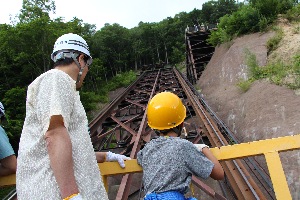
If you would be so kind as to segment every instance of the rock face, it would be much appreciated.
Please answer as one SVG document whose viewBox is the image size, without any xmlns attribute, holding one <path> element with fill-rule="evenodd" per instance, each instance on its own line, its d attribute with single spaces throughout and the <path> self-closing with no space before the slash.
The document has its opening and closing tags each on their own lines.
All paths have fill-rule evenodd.
<svg viewBox="0 0 300 200">
<path fill-rule="evenodd" d="M 270 32 L 263 34 L 258 33 L 244 36 L 240 38 L 235 39 L 230 47 L 227 43 L 216 48 L 214 55 L 204 71 L 197 84 L 209 106 L 210 106 L 235 135 L 240 142 L 246 142 L 280 137 L 284 136 L 300 134 L 300 96 L 297 96 L 295 91 L 282 86 L 275 85 L 265 80 L 255 81 L 247 92 L 243 92 L 237 85 L 240 80 L 244 80 L 248 78 L 247 67 L 245 57 L 245 50 L 248 49 L 251 53 L 255 54 L 259 65 L 264 66 L 268 60 L 266 44 L 269 38 L 275 34 Z M 300 200 L 300 150 L 280 153 L 281 160 L 293 199 Z M 258 160 L 267 171 L 264 159 L 262 155 Z"/>
</svg>

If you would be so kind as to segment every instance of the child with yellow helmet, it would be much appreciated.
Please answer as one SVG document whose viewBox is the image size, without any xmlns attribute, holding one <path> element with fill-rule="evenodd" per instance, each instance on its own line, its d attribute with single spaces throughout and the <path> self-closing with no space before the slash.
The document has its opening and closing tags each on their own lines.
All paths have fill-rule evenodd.
<svg viewBox="0 0 300 200">
<path fill-rule="evenodd" d="M 218 160 L 213 155 L 209 149 L 208 146 L 203 144 L 196 146 L 192 143 L 179 137 L 183 127 L 183 123 L 186 116 L 186 109 L 179 97 L 171 92 L 162 92 L 155 95 L 150 101 L 147 108 L 148 125 L 158 133 L 160 137 L 152 140 L 144 146 L 142 150 L 138 152 L 137 159 L 138 163 L 143 167 L 143 179 L 144 189 L 146 193 L 145 200 L 187 200 L 187 199 L 191 200 L 196 198 L 185 198 L 184 194 L 188 192 L 192 177 L 192 175 L 206 179 L 209 176 L 214 179 L 219 180 L 224 178 L 224 172 Z"/>
</svg>

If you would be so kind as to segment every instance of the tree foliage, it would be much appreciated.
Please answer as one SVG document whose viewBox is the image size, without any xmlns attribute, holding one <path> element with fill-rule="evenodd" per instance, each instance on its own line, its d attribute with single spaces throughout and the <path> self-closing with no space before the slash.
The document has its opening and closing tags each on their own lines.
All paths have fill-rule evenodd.
<svg viewBox="0 0 300 200">
<path fill-rule="evenodd" d="M 278 13 L 279 14 L 283 14 L 285 13 L 295 5 L 298 1 L 296 0 L 249 0 L 250 5 L 254 7 L 258 10 L 260 14 L 267 18 L 271 19 L 275 19 Z"/>
<path fill-rule="evenodd" d="M 219 22 L 220 18 L 224 16 L 225 15 L 230 14 L 236 11 L 237 11 L 239 5 L 237 4 L 235 0 L 217 0 L 219 1 L 214 0 L 210 0 L 202 5 L 202 14 L 201 16 L 204 22 L 206 23 L 215 24 Z"/>
<path fill-rule="evenodd" d="M 240 5 L 237 11 L 227 14 L 220 18 L 220 23 L 218 26 L 218 30 L 213 32 L 208 40 L 208 42 L 215 46 L 222 43 L 229 41 L 235 37 L 244 34 L 260 31 L 265 31 L 268 25 L 272 23 L 276 19 L 278 14 L 283 14 L 289 11 L 295 6 L 298 1 L 296 0 L 248 0 L 245 5 Z"/>
<path fill-rule="evenodd" d="M 55 3 L 53 0 L 23 0 L 21 12 L 19 16 L 19 20 L 22 22 L 28 22 L 32 21 L 36 19 L 45 17 L 49 18 L 49 12 L 51 12 L 55 13 L 56 8 Z"/>
</svg>

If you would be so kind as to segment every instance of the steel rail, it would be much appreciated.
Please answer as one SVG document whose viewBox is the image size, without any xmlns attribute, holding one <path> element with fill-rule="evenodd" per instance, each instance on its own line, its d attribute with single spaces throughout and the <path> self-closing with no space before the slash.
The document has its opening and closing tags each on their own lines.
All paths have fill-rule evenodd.
<svg viewBox="0 0 300 200">
<path fill-rule="evenodd" d="M 221 163 L 226 173 L 226 176 L 230 174 L 229 179 L 230 183 L 233 187 L 238 199 L 266 199 L 266 198 L 260 189 L 256 184 L 241 162 L 238 160 L 231 161 L 226 161 Z M 218 147 L 228 145 L 228 143 L 219 130 L 217 126 L 206 112 L 205 110 L 193 93 L 181 75 L 178 71 L 174 69 L 174 71 L 177 76 L 179 81 L 186 92 L 197 114 L 202 120 L 204 123 L 205 127 L 208 131 L 207 130 L 208 135 L 207 135 L 213 147 Z"/>
<path fill-rule="evenodd" d="M 132 179 L 133 174 L 126 174 L 122 179 L 117 195 L 116 200 L 125 200 L 128 198 L 130 186 Z M 131 158 L 135 158 L 137 153 L 139 150 L 141 146 L 140 139 L 141 139 L 141 135 L 145 132 L 146 124 L 146 112 L 144 112 L 144 113 L 140 127 L 136 137 L 132 140 L 133 146 L 130 156 Z M 160 70 L 157 74 L 149 99 L 151 99 L 154 94 L 160 72 Z"/>
<path fill-rule="evenodd" d="M 184 76 L 179 72 L 189 86 L 193 92 L 198 98 L 200 102 L 212 117 L 213 118 L 215 123 L 217 123 L 222 130 L 223 131 L 221 131 L 223 135 L 225 134 L 228 139 L 228 142 L 230 142 L 230 144 L 236 144 L 240 143 L 229 129 L 225 124 L 216 114 L 201 96 L 200 94 Z M 272 199 L 274 199 L 274 191 L 270 177 L 260 166 L 257 166 L 255 158 L 249 157 L 248 158 L 244 158 L 245 164 L 249 167 L 252 172 L 256 172 L 261 176 L 259 177 L 253 173 L 254 175 L 257 179 L 262 185 L 265 189 L 267 193 L 270 197 Z M 263 182 L 258 178 L 262 178 Z M 250 163 L 253 167 L 253 170 L 250 165 Z M 266 184 L 267 186 L 264 185 Z"/>
<path fill-rule="evenodd" d="M 104 118 L 108 117 L 110 113 L 115 107 L 117 105 L 123 100 L 123 97 L 131 91 L 133 87 L 135 87 L 137 83 L 139 83 L 144 77 L 145 73 L 144 73 L 140 75 L 138 79 L 129 86 L 126 89 L 121 95 L 116 98 L 111 102 L 110 102 L 108 106 L 103 109 L 100 114 L 89 123 L 90 133 L 91 137 L 92 137 L 99 134 L 99 129 L 97 128 L 101 127 L 101 123 L 102 123 Z"/>
</svg>

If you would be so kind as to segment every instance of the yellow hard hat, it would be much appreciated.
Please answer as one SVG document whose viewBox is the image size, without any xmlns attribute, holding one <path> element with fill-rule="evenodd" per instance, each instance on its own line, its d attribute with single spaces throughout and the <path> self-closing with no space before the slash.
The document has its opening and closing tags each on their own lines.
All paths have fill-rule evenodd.
<svg viewBox="0 0 300 200">
<path fill-rule="evenodd" d="M 178 96 L 170 92 L 162 92 L 157 94 L 150 100 L 150 101 L 148 105 L 147 112 L 148 124 L 151 128 L 159 130 L 164 130 L 173 128 L 181 124 L 184 120 L 186 116 L 186 109 L 182 102 Z"/>
</svg>

